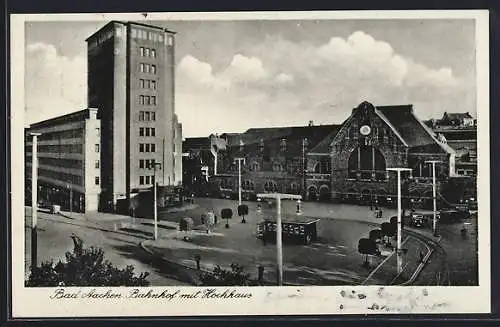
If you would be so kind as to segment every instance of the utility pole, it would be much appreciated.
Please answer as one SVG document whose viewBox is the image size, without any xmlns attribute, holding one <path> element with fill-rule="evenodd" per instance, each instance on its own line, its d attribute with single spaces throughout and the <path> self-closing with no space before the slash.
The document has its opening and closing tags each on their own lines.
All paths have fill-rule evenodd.
<svg viewBox="0 0 500 327">
<path fill-rule="evenodd" d="M 161 169 L 161 163 L 154 163 L 153 166 L 154 175 L 153 177 L 154 181 L 153 194 L 154 216 L 154 240 L 156 241 L 158 238 L 158 228 L 157 223 L 158 219 L 157 200 L 157 182 L 156 175 L 157 167 L 160 167 L 157 169 Z"/>
<path fill-rule="evenodd" d="M 38 248 L 37 245 L 37 221 L 38 199 L 38 185 L 37 181 L 38 177 L 38 168 L 37 141 L 37 137 L 41 135 L 40 133 L 29 133 L 32 137 L 32 183 L 31 187 L 32 203 L 32 210 L 31 233 L 31 263 L 32 267 L 36 267 L 37 265 Z"/>
<path fill-rule="evenodd" d="M 239 186 L 238 190 L 239 200 L 239 205 L 243 204 L 242 203 L 242 191 L 241 172 L 241 163 L 245 164 L 245 158 L 240 158 L 238 157 L 234 159 L 235 164 L 237 161 L 238 163 L 238 180 Z"/>
<path fill-rule="evenodd" d="M 283 273 L 282 236 L 281 210 L 281 200 L 288 200 L 286 199 L 295 200 L 301 200 L 303 196 L 299 195 L 288 194 L 276 193 L 263 194 L 257 194 L 259 204 L 261 198 L 276 199 L 277 208 L 276 231 L 277 256 L 278 275 L 278 279 L 277 283 L 279 287 L 283 285 Z"/>
<path fill-rule="evenodd" d="M 402 223 L 401 198 L 401 172 L 405 171 L 412 172 L 412 169 L 408 168 L 387 168 L 387 171 L 396 171 L 397 173 L 397 230 L 397 270 L 398 274 L 402 272 L 402 253 L 401 249 Z"/>
<path fill-rule="evenodd" d="M 433 190 L 433 232 L 434 236 L 438 236 L 437 227 L 437 212 L 436 191 L 436 175 L 435 173 L 436 163 L 440 163 L 443 161 L 434 160 L 424 161 L 432 165 L 432 170 Z"/>
</svg>

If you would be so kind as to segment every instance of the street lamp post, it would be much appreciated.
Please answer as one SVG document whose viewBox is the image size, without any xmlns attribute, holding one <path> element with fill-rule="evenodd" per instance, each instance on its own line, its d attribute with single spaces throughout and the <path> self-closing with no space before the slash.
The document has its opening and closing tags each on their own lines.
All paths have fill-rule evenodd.
<svg viewBox="0 0 500 327">
<path fill-rule="evenodd" d="M 424 161 L 432 165 L 432 169 L 433 189 L 433 232 L 434 236 L 438 236 L 437 227 L 437 213 L 436 192 L 436 176 L 435 171 L 436 163 L 440 163 L 443 161 L 434 160 Z"/>
<path fill-rule="evenodd" d="M 237 161 L 238 163 L 238 185 L 239 205 L 243 204 L 242 203 L 242 192 L 241 173 L 241 163 L 245 164 L 245 158 L 238 158 L 240 157 L 234 159 L 235 164 Z"/>
<path fill-rule="evenodd" d="M 397 171 L 397 209 L 398 207 L 397 214 L 397 273 L 401 273 L 402 270 L 401 245 L 402 227 L 401 229 L 402 223 L 401 200 L 401 172 L 405 171 L 412 172 L 412 169 L 408 168 L 387 168 L 387 171 Z"/>
<path fill-rule="evenodd" d="M 152 168 L 153 168 L 154 173 L 153 177 L 154 181 L 153 194 L 154 217 L 154 240 L 156 241 L 158 238 L 158 228 L 157 223 L 158 219 L 157 192 L 157 182 L 156 175 L 157 167 L 160 167 L 157 169 L 161 169 L 161 163 L 154 163 Z"/>
<path fill-rule="evenodd" d="M 32 137 L 32 183 L 31 187 L 32 203 L 32 210 L 31 233 L 31 265 L 36 268 L 37 264 L 37 257 L 38 253 L 37 240 L 37 221 L 38 199 L 38 186 L 37 182 L 38 178 L 38 168 L 37 141 L 37 137 L 41 135 L 41 133 L 29 133 Z"/>
<path fill-rule="evenodd" d="M 275 199 L 277 207 L 276 232 L 277 255 L 278 275 L 278 286 L 283 286 L 283 267 L 282 244 L 282 235 L 281 212 L 281 200 L 288 200 L 286 199 L 295 200 L 301 200 L 303 196 L 299 195 L 288 194 L 276 193 L 267 193 L 263 194 L 258 194 L 257 196 L 259 200 L 262 198 Z"/>
<path fill-rule="evenodd" d="M 72 203 L 73 199 L 72 188 L 72 182 L 69 180 L 68 179 L 67 186 L 67 187 L 69 191 L 69 217 L 73 216 L 72 215 Z"/>
</svg>

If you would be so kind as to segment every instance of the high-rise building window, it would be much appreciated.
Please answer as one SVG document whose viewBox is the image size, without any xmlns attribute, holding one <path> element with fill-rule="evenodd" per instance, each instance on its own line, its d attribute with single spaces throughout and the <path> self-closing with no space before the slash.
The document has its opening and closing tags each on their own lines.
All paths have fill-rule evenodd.
<svg viewBox="0 0 500 327">
<path fill-rule="evenodd" d="M 142 63 L 140 65 L 140 72 L 145 72 L 145 65 L 146 64 Z"/>
<path fill-rule="evenodd" d="M 140 56 L 143 57 L 144 55 L 144 49 L 145 51 L 144 47 L 140 47 Z"/>
<path fill-rule="evenodd" d="M 150 53 L 150 49 L 148 48 L 146 48 L 145 51 L 145 56 L 148 57 L 149 57 Z"/>
<path fill-rule="evenodd" d="M 100 166 L 100 164 L 99 160 L 96 160 L 95 163 L 95 167 L 97 170 Z"/>
<path fill-rule="evenodd" d="M 155 121 L 155 112 L 151 112 L 151 120 L 154 121 Z"/>
<path fill-rule="evenodd" d="M 151 103 L 152 105 L 156 105 L 156 96 L 151 96 Z"/>
<path fill-rule="evenodd" d="M 156 74 L 156 65 L 151 65 L 151 72 L 152 74 Z"/>
<path fill-rule="evenodd" d="M 150 144 L 146 143 L 145 146 L 145 152 L 150 152 Z"/>
<path fill-rule="evenodd" d="M 95 151 L 97 154 L 100 150 L 100 145 L 99 144 L 95 144 Z"/>
<path fill-rule="evenodd" d="M 157 81 L 153 80 L 151 82 L 151 88 L 154 90 L 156 90 L 156 82 Z"/>
<path fill-rule="evenodd" d="M 153 144 L 155 143 L 151 144 L 151 152 L 155 152 L 155 144 Z"/>
<path fill-rule="evenodd" d="M 145 118 L 146 116 L 145 120 L 147 121 L 150 121 L 150 112 L 148 111 L 145 112 Z"/>
<path fill-rule="evenodd" d="M 150 73 L 150 65 L 149 64 L 145 64 L 145 69 L 146 73 Z"/>
<path fill-rule="evenodd" d="M 168 45 L 171 46 L 173 45 L 173 38 L 174 37 L 170 36 L 168 38 Z"/>
<path fill-rule="evenodd" d="M 148 137 L 150 136 L 150 128 L 145 128 L 145 136 Z"/>
<path fill-rule="evenodd" d="M 151 97 L 149 96 L 145 96 L 145 103 L 146 105 L 150 105 L 151 103 Z"/>
<path fill-rule="evenodd" d="M 144 136 L 144 129 L 145 128 L 141 127 L 139 129 L 139 136 Z"/>
<path fill-rule="evenodd" d="M 151 136 L 153 136 L 154 138 L 155 134 L 155 128 L 151 128 Z"/>
<path fill-rule="evenodd" d="M 144 121 L 145 117 L 143 116 L 145 116 L 145 112 L 144 111 L 140 111 L 139 114 L 139 119 L 140 121 Z"/>
<path fill-rule="evenodd" d="M 152 41 L 153 39 L 153 33 L 151 32 L 149 32 L 148 35 L 149 40 Z"/>
<path fill-rule="evenodd" d="M 95 177 L 95 185 L 99 185 L 100 182 L 99 177 Z"/>
<path fill-rule="evenodd" d="M 140 143 L 142 144 L 139 144 L 139 152 L 144 152 L 144 144 Z"/>
<path fill-rule="evenodd" d="M 150 89 L 150 82 L 152 81 L 148 80 L 146 81 L 147 83 L 146 84 L 146 88 L 149 89 Z"/>
<path fill-rule="evenodd" d="M 144 95 L 140 95 L 140 99 L 139 103 L 142 105 L 146 104 L 145 103 L 144 99 Z"/>
<path fill-rule="evenodd" d="M 95 128 L 96 134 L 98 137 L 100 134 L 100 128 Z"/>
<path fill-rule="evenodd" d="M 148 185 L 150 184 L 150 176 L 145 176 L 145 184 Z"/>
<path fill-rule="evenodd" d="M 156 53 L 155 49 L 151 49 L 151 56 L 154 58 L 156 58 Z"/>
<path fill-rule="evenodd" d="M 144 185 L 144 176 L 139 176 L 139 183 L 140 185 Z"/>
<path fill-rule="evenodd" d="M 145 160 L 141 159 L 139 161 L 139 168 L 144 168 L 144 161 Z"/>
<path fill-rule="evenodd" d="M 144 79 L 140 79 L 140 88 L 145 88 L 145 80 Z"/>
</svg>

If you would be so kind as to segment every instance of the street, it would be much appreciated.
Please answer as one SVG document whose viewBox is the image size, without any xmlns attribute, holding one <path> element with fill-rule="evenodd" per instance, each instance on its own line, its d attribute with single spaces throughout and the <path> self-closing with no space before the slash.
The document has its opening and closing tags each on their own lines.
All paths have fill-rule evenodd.
<svg viewBox="0 0 500 327">
<path fill-rule="evenodd" d="M 220 199 L 196 198 L 195 203 L 175 212 L 159 212 L 159 238 L 157 242 L 152 241 L 153 230 L 151 219 L 137 219 L 133 227 L 131 217 L 96 213 L 89 215 L 80 215 L 73 213 L 75 219 L 39 212 L 39 260 L 62 259 L 65 252 L 71 250 L 73 245 L 70 236 L 73 231 L 89 246 L 102 247 L 108 259 L 117 266 L 134 265 L 136 272 L 150 271 L 149 281 L 154 285 L 180 285 L 173 272 L 153 264 L 138 245 L 142 240 L 156 253 L 168 260 L 192 269 L 196 267 L 195 257 L 199 255 L 202 269 L 210 271 L 217 265 L 228 268 L 233 262 L 242 265 L 252 278 L 256 278 L 259 264 L 264 267 L 264 278 L 269 281 L 276 281 L 276 246 L 272 244 L 265 245 L 256 236 L 256 225 L 265 215 L 271 215 L 276 209 L 264 203 L 262 213 L 255 212 L 256 202 L 248 202 L 249 210 L 246 224 L 241 223 L 241 218 L 237 216 L 237 201 Z M 448 276 L 452 285 L 477 281 L 477 258 L 465 261 L 450 258 L 473 254 L 475 236 L 470 232 L 468 242 L 464 243 L 457 231 L 457 224 L 443 225 L 441 231 L 443 238 L 439 246 L 426 240 L 424 234 L 430 231 L 411 229 L 411 234 L 403 233 L 403 249 L 407 249 L 403 261 L 403 270 L 401 274 L 396 273 L 396 255 L 385 257 L 370 256 L 370 268 L 362 267 L 363 257 L 357 249 L 359 239 L 368 237 L 369 232 L 396 213 L 392 210 L 385 210 L 382 218 L 376 218 L 368 207 L 307 202 L 302 204 L 303 216 L 322 218 L 317 224 L 318 240 L 306 246 L 285 244 L 283 249 L 285 282 L 292 284 L 319 285 L 374 284 L 395 285 L 407 282 L 414 277 L 416 285 L 441 285 Z M 192 217 L 196 225 L 201 225 L 201 214 L 211 209 L 220 219 L 209 235 L 202 229 L 189 232 L 190 242 L 184 241 L 185 232 L 177 232 L 177 224 L 183 217 Z M 230 229 L 224 228 L 225 221 L 220 221 L 221 208 L 233 208 L 233 218 L 229 221 Z M 295 215 L 295 201 L 283 202 L 283 214 Z M 419 268 L 423 270 L 416 277 L 415 272 L 421 263 L 422 253 L 430 256 L 429 262 Z M 108 231 L 83 226 L 90 222 L 106 227 Z M 29 230 L 26 229 L 26 251 L 29 256 Z M 453 273 L 445 273 L 445 262 Z M 28 208 L 26 217 L 29 222 L 30 212 Z"/>
</svg>

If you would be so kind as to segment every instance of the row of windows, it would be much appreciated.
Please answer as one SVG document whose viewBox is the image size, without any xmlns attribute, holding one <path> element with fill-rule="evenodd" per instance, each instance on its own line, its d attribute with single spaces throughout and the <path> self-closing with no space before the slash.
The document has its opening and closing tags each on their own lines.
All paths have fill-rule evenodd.
<svg viewBox="0 0 500 327">
<path fill-rule="evenodd" d="M 140 63 L 140 72 L 145 73 L 147 73 L 156 74 L 157 70 L 155 69 L 157 68 L 156 65 L 152 64 L 142 63 Z"/>
<path fill-rule="evenodd" d="M 143 57 L 149 57 L 156 58 L 156 50 L 154 49 L 142 47 L 140 47 L 140 56 Z"/>
<path fill-rule="evenodd" d="M 155 132 L 155 128 L 151 128 L 147 127 L 146 128 L 140 127 L 139 130 L 139 136 L 146 136 L 146 137 L 150 136 L 154 137 L 156 133 Z"/>
<path fill-rule="evenodd" d="M 83 160 L 69 159 L 42 158 L 44 157 L 38 159 L 39 164 L 41 165 L 45 165 L 61 167 L 67 168 L 78 169 L 83 169 L 84 165 L 84 164 Z M 31 157 L 30 160 L 31 162 Z"/>
<path fill-rule="evenodd" d="M 139 103 L 142 105 L 156 105 L 157 103 L 157 97 L 155 96 L 150 96 L 140 95 L 139 99 Z"/>
<path fill-rule="evenodd" d="M 144 143 L 140 143 L 139 146 L 139 152 L 155 152 L 156 148 L 154 143 L 148 144 L 150 143 L 142 144 Z"/>
<path fill-rule="evenodd" d="M 154 176 L 139 176 L 139 184 L 142 185 L 154 185 Z"/>
<path fill-rule="evenodd" d="M 84 133 L 83 129 L 79 128 L 79 129 L 68 130 L 53 132 L 44 133 L 40 136 L 38 137 L 39 141 L 52 140 L 67 139 L 78 138 L 82 138 L 84 134 Z"/>
<path fill-rule="evenodd" d="M 44 177 L 66 182 L 76 185 L 82 185 L 83 187 L 83 180 L 82 176 L 67 173 L 59 172 L 54 171 L 45 169 L 39 169 L 39 175 Z"/>
<path fill-rule="evenodd" d="M 149 89 L 156 90 L 156 81 L 154 80 L 140 79 L 140 87 L 143 89 Z"/>
<path fill-rule="evenodd" d="M 139 114 L 139 121 L 155 121 L 156 119 L 156 113 L 152 111 L 140 111 Z"/>
<path fill-rule="evenodd" d="M 172 36 L 170 36 L 164 37 L 163 33 L 151 32 L 146 31 L 144 30 L 132 28 L 132 38 L 147 40 L 155 42 L 164 43 L 169 45 L 172 46 L 174 41 Z"/>
<path fill-rule="evenodd" d="M 38 147 L 38 151 L 44 153 L 83 153 L 83 145 L 81 144 L 67 144 L 63 145 L 39 145 Z M 31 149 L 28 151 L 31 152 Z"/>
<path fill-rule="evenodd" d="M 140 159 L 139 162 L 139 168 L 144 169 L 150 169 L 154 168 L 155 164 L 155 159 Z"/>
</svg>

